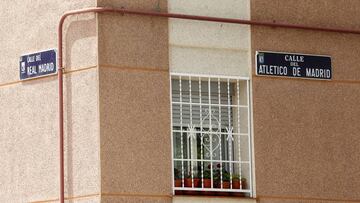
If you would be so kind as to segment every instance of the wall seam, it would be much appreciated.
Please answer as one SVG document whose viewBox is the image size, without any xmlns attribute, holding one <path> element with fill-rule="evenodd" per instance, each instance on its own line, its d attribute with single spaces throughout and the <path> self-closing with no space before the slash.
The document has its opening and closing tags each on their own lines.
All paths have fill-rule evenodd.
<svg viewBox="0 0 360 203">
<path fill-rule="evenodd" d="M 100 193 L 98 194 L 93 194 L 83 195 L 77 196 L 65 197 L 65 200 L 79 200 L 88 199 L 94 197 L 100 196 L 102 194 Z M 56 199 L 41 200 L 37 201 L 31 201 L 28 203 L 47 203 L 56 202 L 60 200 L 58 198 Z"/>
<path fill-rule="evenodd" d="M 169 47 L 173 47 L 185 49 L 199 49 L 204 50 L 204 49 L 208 50 L 217 51 L 236 52 L 250 52 L 250 50 L 243 48 L 234 48 L 224 47 L 208 46 L 209 47 L 203 46 L 199 46 L 183 44 L 171 43 L 169 43 Z"/>
<path fill-rule="evenodd" d="M 323 198 L 311 197 L 299 197 L 281 196 L 260 196 L 256 199 L 260 200 L 261 199 L 270 199 L 293 200 L 297 200 L 314 201 L 323 201 L 340 202 L 355 202 L 359 203 L 360 201 L 360 200 L 356 200 L 342 199 Z"/>
<path fill-rule="evenodd" d="M 168 73 L 169 71 L 169 69 L 156 68 L 148 67 L 128 67 L 115 65 L 103 64 L 99 64 L 99 67 L 105 69 L 110 69 L 123 71 L 138 72 L 161 72 Z"/>
<path fill-rule="evenodd" d="M 57 78 L 57 74 L 53 75 L 50 75 L 44 76 L 37 78 L 30 79 L 24 80 L 19 80 L 11 81 L 3 83 L 0 83 L 0 89 L 4 87 L 5 87 L 17 84 L 24 84 L 32 81 L 38 81 L 51 78 Z M 70 76 L 74 73 L 83 72 L 88 70 L 95 69 L 98 67 L 96 66 L 90 66 L 92 67 L 88 67 L 74 70 L 66 71 L 64 73 L 65 75 L 69 75 Z"/>
<path fill-rule="evenodd" d="M 275 77 L 277 76 L 264 76 L 252 75 L 252 78 L 260 79 L 271 80 L 290 80 L 306 82 L 315 82 L 327 84 L 346 84 L 344 83 L 351 84 L 360 84 L 360 80 L 324 80 L 311 79 L 295 78 Z"/>
</svg>

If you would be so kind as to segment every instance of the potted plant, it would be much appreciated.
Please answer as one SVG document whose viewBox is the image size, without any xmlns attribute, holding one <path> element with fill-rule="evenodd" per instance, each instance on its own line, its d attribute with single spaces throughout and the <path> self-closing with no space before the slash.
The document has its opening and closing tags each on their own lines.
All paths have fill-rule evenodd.
<svg viewBox="0 0 360 203">
<path fill-rule="evenodd" d="M 241 188 L 243 189 L 247 189 L 247 179 L 245 178 L 241 178 L 240 184 L 241 182 Z"/>
<path fill-rule="evenodd" d="M 180 175 L 180 171 L 176 168 L 174 168 L 174 179 L 175 179 L 174 181 L 175 187 L 182 187 L 182 180 Z"/>
<path fill-rule="evenodd" d="M 220 170 L 220 166 L 219 162 L 216 166 L 216 168 L 214 168 L 213 175 L 213 184 L 214 188 L 219 188 L 221 187 L 220 182 L 221 182 L 220 179 L 220 175 L 221 175 Z"/>
<path fill-rule="evenodd" d="M 235 189 L 240 189 L 240 183 L 241 185 L 240 180 L 240 179 L 239 175 L 235 174 L 232 176 L 232 188 Z"/>
<path fill-rule="evenodd" d="M 209 170 L 205 170 L 203 174 L 203 182 L 204 188 L 211 188 L 211 171 Z"/>
<path fill-rule="evenodd" d="M 235 189 L 240 189 L 240 186 L 242 189 L 246 189 L 246 178 L 241 178 L 240 180 L 240 176 L 236 174 L 234 176 L 233 174 L 232 181 L 232 188 Z"/>
<path fill-rule="evenodd" d="M 194 187 L 199 187 L 200 185 L 200 179 L 198 175 L 196 174 L 194 174 L 192 178 L 191 174 L 189 174 L 185 177 L 184 182 L 185 187 L 192 187 L 192 180 L 194 184 Z"/>
<path fill-rule="evenodd" d="M 216 170 L 214 173 L 214 187 L 219 188 L 221 188 L 221 185 L 222 185 L 222 188 L 226 189 L 229 189 L 230 187 L 230 173 L 229 173 L 225 170 L 223 168 L 222 173 L 222 178 L 221 180 L 221 175 L 220 170 Z M 222 184 L 221 183 L 222 180 Z"/>
<path fill-rule="evenodd" d="M 230 187 L 230 173 L 229 173 L 226 171 L 224 171 L 223 174 L 222 184 L 222 188 L 227 189 L 231 188 Z"/>
</svg>

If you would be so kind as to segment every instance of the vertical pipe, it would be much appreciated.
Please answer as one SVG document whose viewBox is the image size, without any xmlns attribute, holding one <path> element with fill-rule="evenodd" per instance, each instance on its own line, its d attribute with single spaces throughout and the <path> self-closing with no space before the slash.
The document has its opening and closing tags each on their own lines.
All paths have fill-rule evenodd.
<svg viewBox="0 0 360 203">
<path fill-rule="evenodd" d="M 62 93 L 60 94 L 59 95 L 59 122 L 60 138 L 59 142 L 60 154 L 60 202 L 63 203 L 64 203 L 64 141 L 63 137 L 64 132 L 63 125 L 63 93 L 62 95 L 63 89 L 63 76 L 62 69 L 59 69 L 58 77 L 59 83 L 59 93 Z"/>
<path fill-rule="evenodd" d="M 63 102 L 63 72 L 62 53 L 63 55 L 62 46 L 63 37 L 62 32 L 63 23 L 67 15 L 63 15 L 61 19 L 59 24 L 58 31 L 58 55 L 59 53 L 58 62 L 59 66 L 58 73 L 58 79 L 59 85 L 58 83 L 59 95 L 59 144 L 60 170 L 60 203 L 64 203 L 64 123 Z"/>
</svg>

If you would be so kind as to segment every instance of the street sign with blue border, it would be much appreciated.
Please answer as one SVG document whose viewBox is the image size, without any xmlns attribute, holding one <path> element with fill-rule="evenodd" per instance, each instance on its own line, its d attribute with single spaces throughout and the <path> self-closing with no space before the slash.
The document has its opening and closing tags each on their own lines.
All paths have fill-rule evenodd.
<svg viewBox="0 0 360 203">
<path fill-rule="evenodd" d="M 20 57 L 19 66 L 20 76 L 20 80 L 32 79 L 33 78 L 41 77 L 57 73 L 57 57 L 56 50 L 54 49 L 50 49 L 52 50 L 49 50 L 23 55 Z"/>
<path fill-rule="evenodd" d="M 295 53 L 278 52 L 260 51 L 256 51 L 256 75 L 263 76 L 283 77 L 296 78 L 312 79 L 331 80 L 332 74 L 331 57 L 323 55 L 315 55 Z"/>
</svg>

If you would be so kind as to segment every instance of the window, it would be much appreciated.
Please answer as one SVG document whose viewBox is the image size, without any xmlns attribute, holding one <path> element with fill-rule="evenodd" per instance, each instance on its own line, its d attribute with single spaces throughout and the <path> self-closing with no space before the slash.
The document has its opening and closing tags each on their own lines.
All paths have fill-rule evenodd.
<svg viewBox="0 0 360 203">
<path fill-rule="evenodd" d="M 251 194 L 251 153 L 249 97 L 249 80 L 238 78 L 212 77 L 193 76 L 176 74 L 172 74 L 171 82 L 172 90 L 172 132 L 173 154 L 174 178 L 174 191 L 181 191 L 192 190 L 199 191 L 241 192 Z"/>
</svg>

